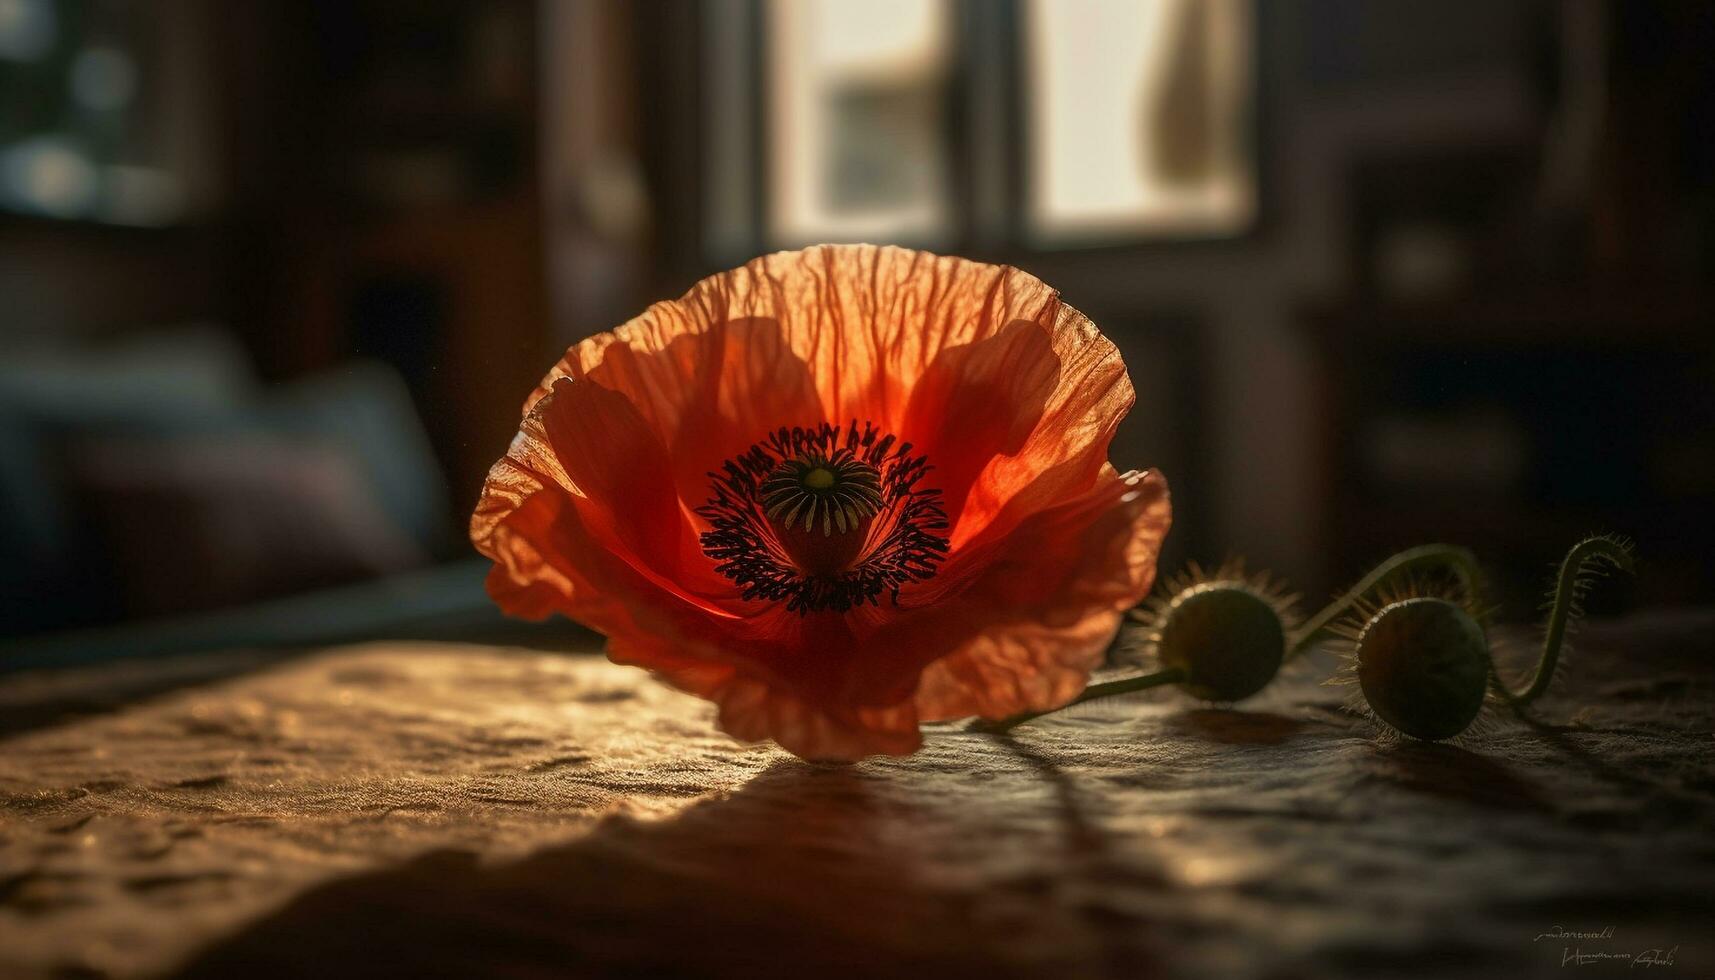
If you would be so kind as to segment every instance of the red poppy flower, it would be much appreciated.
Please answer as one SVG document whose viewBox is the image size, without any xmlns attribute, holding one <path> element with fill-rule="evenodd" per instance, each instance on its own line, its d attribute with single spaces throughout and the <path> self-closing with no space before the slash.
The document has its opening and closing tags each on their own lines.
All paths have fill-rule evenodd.
<svg viewBox="0 0 1715 980">
<path fill-rule="evenodd" d="M 675 686 L 718 703 L 720 727 L 741 740 L 773 739 L 796 755 L 824 759 L 912 753 L 920 744 L 919 722 L 977 715 L 990 719 L 1059 706 L 1079 694 L 1126 611 L 1147 593 L 1171 514 L 1165 481 L 1156 472 L 1120 474 L 1106 461 L 1108 443 L 1135 396 L 1117 349 L 1048 286 L 1019 270 L 891 247 L 822 246 L 755 259 L 570 350 L 526 400 L 521 431 L 489 475 L 470 528 L 477 549 L 495 560 L 488 591 L 507 612 L 537 619 L 558 611 L 607 635 L 611 660 L 649 669 Z"/>
</svg>

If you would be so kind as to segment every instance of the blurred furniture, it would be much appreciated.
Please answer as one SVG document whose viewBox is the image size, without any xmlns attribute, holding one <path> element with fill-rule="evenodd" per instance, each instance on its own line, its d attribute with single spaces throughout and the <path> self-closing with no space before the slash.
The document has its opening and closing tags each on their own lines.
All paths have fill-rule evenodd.
<svg viewBox="0 0 1715 980">
<path fill-rule="evenodd" d="M 351 355 L 374 356 L 403 376 L 446 469 L 455 509 L 471 506 L 484 474 L 514 431 L 521 398 L 553 358 L 548 343 L 537 155 L 538 96 L 535 37 L 538 5 L 522 0 L 419 4 L 372 0 L 318 0 L 312 3 L 223 5 L 213 14 L 225 48 L 220 77 L 228 79 L 236 245 L 247 257 L 237 317 L 269 375 L 289 375 L 329 366 Z"/>
<path fill-rule="evenodd" d="M 405 380 L 460 510 L 473 502 L 484 472 L 515 429 L 518 403 L 556 352 L 548 338 L 537 165 L 538 93 L 536 34 L 540 5 L 526 0 L 423 4 L 373 0 L 264 4 L 185 0 L 156 12 L 114 0 L 35 0 L 6 6 L 0 22 L 0 170 L 0 296 L 8 311 L 0 352 L 26 342 L 69 345 L 94 338 L 143 334 L 193 319 L 228 324 L 267 380 L 291 379 L 362 355 L 387 363 Z"/>
<path fill-rule="evenodd" d="M 484 558 L 470 558 L 206 612 L 112 625 L 63 630 L 16 639 L 0 638 L 0 676 L 21 672 L 75 668 L 112 661 L 174 659 L 197 679 L 242 672 L 326 644 L 405 639 L 488 643 L 561 652 L 598 650 L 601 638 L 585 627 L 560 617 L 539 624 L 505 616 L 488 596 L 483 585 L 492 565 Z M 114 666 L 97 704 L 123 701 L 187 682 L 186 674 L 173 667 L 151 668 L 142 664 L 133 668 Z M 56 706 L 37 704 L 31 711 L 85 710 L 92 701 L 74 697 Z M 246 650 L 245 658 L 202 661 L 196 655 L 225 650 Z M 13 714 L 0 727 L 25 723 L 28 716 Z"/>
<path fill-rule="evenodd" d="M 374 362 L 348 361 L 336 369 L 264 387 L 230 333 L 214 325 L 146 333 L 126 340 L 13 351 L 0 368 L 0 638 L 46 629 L 197 612 L 414 568 L 449 554 L 455 537 L 438 465 L 397 373 Z"/>
<path fill-rule="evenodd" d="M 1311 312 L 1305 320 L 1319 356 L 1324 523 L 1332 567 L 1349 578 L 1395 548 L 1437 539 L 1469 545 L 1498 573 L 1499 594 L 1514 611 L 1532 608 L 1555 560 L 1580 535 L 1604 530 L 1636 538 L 1642 559 L 1635 589 L 1658 602 L 1690 601 L 1714 588 L 1715 498 L 1715 309 L 1705 295 L 1676 293 L 1650 301 L 1563 291 L 1438 303 L 1344 306 Z"/>
</svg>

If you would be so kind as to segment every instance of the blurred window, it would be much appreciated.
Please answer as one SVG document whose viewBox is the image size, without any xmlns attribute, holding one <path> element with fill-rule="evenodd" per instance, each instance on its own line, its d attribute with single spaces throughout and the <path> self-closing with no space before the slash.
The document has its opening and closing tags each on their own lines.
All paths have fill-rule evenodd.
<svg viewBox="0 0 1715 980">
<path fill-rule="evenodd" d="M 772 0 L 769 6 L 769 165 L 773 178 L 769 202 L 769 236 L 778 244 L 875 237 L 934 240 L 948 233 L 945 92 L 951 58 L 950 5 L 946 0 Z"/>
<path fill-rule="evenodd" d="M 1250 11 L 1246 0 L 1029 0 L 1024 23 L 1025 92 L 1027 96 L 1026 217 L 1030 236 L 1043 242 L 1180 235 L 1201 237 L 1236 233 L 1248 226 L 1255 212 L 1255 178 L 1248 137 L 1251 93 Z"/>
<path fill-rule="evenodd" d="M 710 261 L 735 258 L 761 247 L 790 247 L 816 241 L 892 241 L 946 247 L 1050 249 L 1243 235 L 1254 223 L 1259 195 L 1252 133 L 1255 95 L 1255 0 L 1014 0 L 1010 2 L 902 0 L 710 0 L 704 11 L 705 237 Z"/>
</svg>

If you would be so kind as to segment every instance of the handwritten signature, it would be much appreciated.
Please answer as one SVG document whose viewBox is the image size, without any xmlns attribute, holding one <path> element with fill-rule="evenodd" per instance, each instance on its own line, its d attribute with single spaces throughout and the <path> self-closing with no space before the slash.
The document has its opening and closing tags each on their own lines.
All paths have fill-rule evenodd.
<svg viewBox="0 0 1715 980">
<path fill-rule="evenodd" d="M 1598 962 L 1616 960 L 1628 962 L 1632 968 L 1640 967 L 1674 966 L 1678 945 L 1668 949 L 1656 948 L 1637 953 L 1615 952 L 1584 952 L 1578 947 L 1565 948 L 1562 952 L 1561 966 L 1583 966 Z"/>
<path fill-rule="evenodd" d="M 1657 947 L 1638 952 L 1602 951 L 1585 951 L 1581 945 L 1562 946 L 1561 966 L 1583 966 L 1604 962 L 1618 961 L 1628 963 L 1630 968 L 1673 967 L 1679 945 L 1668 948 Z M 1533 942 L 1548 940 L 1599 941 L 1612 941 L 1615 936 L 1614 926 L 1608 925 L 1597 931 L 1571 930 L 1556 924 L 1552 929 L 1536 936 Z"/>
<path fill-rule="evenodd" d="M 1679 950 L 1679 945 L 1666 950 L 1659 946 L 1638 953 L 1619 953 L 1605 949 L 1585 953 L 1584 946 L 1561 946 L 1561 966 L 1589 966 L 1593 963 L 1611 963 L 1616 960 L 1628 964 L 1634 970 L 1640 966 L 1672 966 Z M 1614 939 L 1614 927 L 1608 924 L 1593 933 L 1557 925 L 1548 932 L 1540 932 L 1532 942 L 1541 942 L 1545 939 L 1580 942 L 1607 941 Z"/>
<path fill-rule="evenodd" d="M 1537 935 L 1533 942 L 1539 942 L 1545 939 L 1604 940 L 1610 940 L 1614 938 L 1614 927 L 1610 925 L 1597 932 L 1578 931 L 1568 930 L 1557 924 L 1551 931 Z"/>
</svg>

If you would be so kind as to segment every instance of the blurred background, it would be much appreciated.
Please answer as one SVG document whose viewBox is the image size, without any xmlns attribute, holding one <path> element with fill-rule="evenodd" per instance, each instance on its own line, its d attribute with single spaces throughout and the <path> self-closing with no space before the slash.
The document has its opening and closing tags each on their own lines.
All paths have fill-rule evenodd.
<svg viewBox="0 0 1715 980">
<path fill-rule="evenodd" d="M 1664 605 L 1706 600 L 1715 575 L 1715 304 L 1715 4 L 1527 0 L 1113 0 L 465 0 L 0 0 L 0 638 L 7 667 L 238 644 L 291 644 L 366 635 L 507 636 L 552 644 L 554 631 L 502 625 L 461 529 L 488 465 L 506 449 L 523 396 L 564 348 L 755 254 L 824 240 L 893 242 L 1019 265 L 1057 287 L 1120 344 L 1140 393 L 1114 462 L 1164 469 L 1177 499 L 1168 565 L 1242 554 L 1318 598 L 1394 548 L 1439 539 L 1472 545 L 1492 567 L 1508 614 L 1526 616 L 1558 555 L 1580 533 L 1617 530 L 1639 540 L 1642 573 L 1606 601 Z"/>
</svg>

